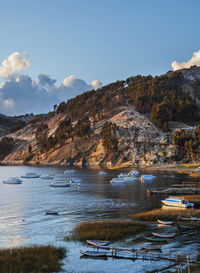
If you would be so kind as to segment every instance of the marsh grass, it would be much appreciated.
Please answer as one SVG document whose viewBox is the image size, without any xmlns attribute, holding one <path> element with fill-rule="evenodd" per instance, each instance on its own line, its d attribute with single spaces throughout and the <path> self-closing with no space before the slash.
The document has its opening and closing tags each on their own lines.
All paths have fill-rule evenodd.
<svg viewBox="0 0 200 273">
<path fill-rule="evenodd" d="M 131 217 L 132 219 L 137 220 L 144 221 L 148 221 L 152 222 L 153 221 L 157 221 L 158 219 L 163 220 L 175 221 L 179 218 L 177 217 L 200 217 L 200 209 L 175 209 L 169 208 L 171 209 L 155 209 L 153 210 L 140 213 L 132 214 Z"/>
<path fill-rule="evenodd" d="M 0 272 L 5 273 L 47 273 L 58 272 L 62 271 L 61 266 L 62 265 L 60 261 L 65 257 L 65 250 L 62 248 L 58 248 L 51 246 L 36 246 L 32 247 L 26 247 L 7 249 L 0 249 Z"/>
<path fill-rule="evenodd" d="M 86 241 L 87 239 L 94 240 L 100 240 L 115 241 L 122 240 L 128 238 L 137 233 L 143 230 L 144 230 L 145 225 L 131 221 L 121 221 L 123 220 L 118 221 L 106 220 L 107 221 L 85 222 L 84 222 L 78 225 L 75 229 L 73 235 L 66 237 L 67 240 L 73 240 Z"/>
<path fill-rule="evenodd" d="M 200 177 L 200 173 L 189 173 L 188 175 L 191 177 L 198 178 Z"/>
</svg>

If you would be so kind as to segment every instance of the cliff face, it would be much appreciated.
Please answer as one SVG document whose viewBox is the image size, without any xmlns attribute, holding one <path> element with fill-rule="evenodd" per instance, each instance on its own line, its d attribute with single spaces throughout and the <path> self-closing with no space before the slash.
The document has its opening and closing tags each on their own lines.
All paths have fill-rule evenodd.
<svg viewBox="0 0 200 273">
<path fill-rule="evenodd" d="M 170 134 L 164 133 L 160 130 L 146 117 L 142 115 L 130 107 L 122 107 L 114 116 L 100 121 L 93 124 L 92 133 L 87 137 L 78 137 L 68 138 L 62 146 L 58 145 L 52 149 L 44 153 L 40 152 L 35 136 L 36 128 L 29 125 L 22 129 L 10 135 L 16 142 L 15 149 L 1 162 L 5 164 L 21 164 L 29 157 L 28 146 L 32 145 L 32 157 L 29 161 L 30 164 L 57 164 L 83 166 L 108 166 L 126 164 L 137 164 L 150 165 L 155 163 L 159 164 L 173 161 L 175 151 Z M 116 137 L 118 140 L 118 151 L 114 153 L 106 153 L 100 135 L 100 131 L 103 125 L 107 121 L 117 124 Z M 48 121 L 49 135 L 54 135 L 59 122 L 66 117 L 64 114 L 55 116 Z"/>
</svg>

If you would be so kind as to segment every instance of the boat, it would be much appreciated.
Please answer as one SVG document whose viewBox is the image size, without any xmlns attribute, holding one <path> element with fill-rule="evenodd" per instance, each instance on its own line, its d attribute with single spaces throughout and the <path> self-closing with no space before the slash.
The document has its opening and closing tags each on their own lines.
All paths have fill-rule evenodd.
<svg viewBox="0 0 200 273">
<path fill-rule="evenodd" d="M 73 183 L 80 183 L 82 180 L 78 178 L 73 178 L 69 180 Z"/>
<path fill-rule="evenodd" d="M 196 222 L 200 221 L 200 218 L 194 217 L 180 217 L 180 220 L 187 221 L 198 221 Z"/>
<path fill-rule="evenodd" d="M 128 173 L 120 173 L 118 176 L 118 178 L 123 178 L 128 176 Z"/>
<path fill-rule="evenodd" d="M 171 238 L 175 237 L 176 233 L 154 233 L 154 232 L 151 234 L 157 237 L 166 238 Z"/>
<path fill-rule="evenodd" d="M 28 173 L 25 173 L 27 174 L 20 176 L 23 178 L 38 178 L 41 176 L 39 174 L 32 172 Z"/>
<path fill-rule="evenodd" d="M 106 257 L 107 253 L 103 251 L 84 251 L 80 250 L 80 252 L 82 255 L 94 257 Z"/>
<path fill-rule="evenodd" d="M 192 208 L 194 207 L 194 203 L 187 202 L 189 201 L 185 199 L 184 198 L 171 196 L 165 199 L 166 200 L 161 200 L 162 203 L 166 206 L 178 207 L 185 208 Z"/>
<path fill-rule="evenodd" d="M 46 215 L 57 215 L 60 213 L 58 212 L 60 211 L 51 209 L 49 210 L 45 210 Z"/>
<path fill-rule="evenodd" d="M 97 174 L 102 175 L 106 175 L 107 173 L 103 171 L 101 171 Z"/>
<path fill-rule="evenodd" d="M 135 170 L 132 171 L 131 172 L 130 170 L 129 175 L 137 177 L 139 176 L 139 171 Z"/>
<path fill-rule="evenodd" d="M 43 175 L 39 177 L 43 180 L 50 180 L 54 178 L 54 175 Z"/>
<path fill-rule="evenodd" d="M 120 178 L 118 177 L 116 178 L 111 178 L 113 179 L 109 181 L 112 183 L 125 183 L 126 182 L 124 178 Z"/>
<path fill-rule="evenodd" d="M 153 175 L 148 174 L 150 175 L 143 175 L 140 177 L 140 181 L 143 182 L 150 182 L 154 180 L 155 178 L 155 176 Z"/>
<path fill-rule="evenodd" d="M 173 225 L 173 221 L 167 221 L 161 220 L 157 220 L 158 224 L 165 225 Z"/>
<path fill-rule="evenodd" d="M 67 170 L 66 171 L 65 169 L 64 174 L 73 173 L 75 172 L 75 170 L 69 169 Z"/>
<path fill-rule="evenodd" d="M 146 245 L 145 247 L 145 245 L 141 247 L 141 250 L 151 251 L 155 251 L 159 250 L 160 251 L 161 250 L 161 246 L 159 245 Z"/>
<path fill-rule="evenodd" d="M 21 184 L 22 182 L 22 180 L 18 178 L 14 177 L 9 177 L 11 178 L 8 178 L 4 180 L 3 181 L 4 184 Z"/>
<path fill-rule="evenodd" d="M 87 240 L 86 242 L 91 245 L 96 246 L 106 246 L 111 242 L 105 241 L 91 240 Z"/>
<path fill-rule="evenodd" d="M 146 240 L 154 242 L 161 242 L 159 243 L 163 242 L 167 242 L 167 239 L 165 238 L 159 238 L 149 237 L 145 237 Z"/>
<path fill-rule="evenodd" d="M 70 182 L 63 180 L 55 180 L 51 182 L 50 185 L 52 187 L 68 187 L 72 184 Z"/>
<path fill-rule="evenodd" d="M 126 182 L 133 181 L 137 181 L 138 178 L 134 176 L 126 176 L 128 177 L 124 177 L 124 179 Z"/>
</svg>

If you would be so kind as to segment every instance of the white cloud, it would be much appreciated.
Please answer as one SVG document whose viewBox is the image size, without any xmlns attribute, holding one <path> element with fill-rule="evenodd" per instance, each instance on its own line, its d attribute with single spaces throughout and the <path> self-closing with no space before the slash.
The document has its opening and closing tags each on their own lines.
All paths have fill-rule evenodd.
<svg viewBox="0 0 200 273">
<path fill-rule="evenodd" d="M 180 63 L 176 61 L 172 62 L 172 67 L 174 71 L 185 68 L 190 68 L 192 66 L 197 65 L 195 66 L 200 66 L 200 50 L 196 52 L 194 52 L 192 57 L 189 61 L 181 63 Z"/>
<path fill-rule="evenodd" d="M 14 108 L 14 100 L 12 98 L 4 100 L 4 106 L 7 108 Z"/>
<path fill-rule="evenodd" d="M 102 82 L 101 82 L 98 80 L 93 80 L 91 86 L 92 84 L 92 86 L 95 90 L 101 87 L 102 86 Z"/>
<path fill-rule="evenodd" d="M 25 70 L 29 65 L 28 55 L 25 51 L 21 57 L 19 52 L 15 52 L 8 57 L 8 58 L 3 61 L 1 66 L 0 67 L 0 77 L 3 78 L 7 78 L 11 75 L 22 70 Z"/>
<path fill-rule="evenodd" d="M 64 79 L 63 81 L 63 85 L 67 87 L 72 87 L 73 85 L 78 79 L 75 79 L 77 78 L 73 75 L 69 76 L 69 77 Z"/>
</svg>

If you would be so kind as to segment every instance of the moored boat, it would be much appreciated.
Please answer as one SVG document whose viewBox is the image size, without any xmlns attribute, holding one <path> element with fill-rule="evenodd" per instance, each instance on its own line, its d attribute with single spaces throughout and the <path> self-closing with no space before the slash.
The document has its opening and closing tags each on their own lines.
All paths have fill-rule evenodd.
<svg viewBox="0 0 200 273">
<path fill-rule="evenodd" d="M 94 257 L 106 257 L 106 252 L 100 251 L 84 251 L 80 250 L 80 253 L 83 255 Z"/>
<path fill-rule="evenodd" d="M 72 178 L 69 180 L 73 183 L 80 183 L 82 180 L 78 178 Z"/>
<path fill-rule="evenodd" d="M 189 201 L 183 198 L 171 196 L 167 198 L 165 200 L 161 200 L 162 203 L 166 206 L 170 206 L 184 208 L 193 208 L 194 204 L 194 203 L 187 202 Z"/>
<path fill-rule="evenodd" d="M 51 182 L 50 185 L 52 187 L 69 187 L 71 183 L 67 182 L 69 181 L 61 180 L 55 180 Z"/>
<path fill-rule="evenodd" d="M 59 211 L 58 210 L 48 209 L 50 210 L 45 210 L 46 215 L 58 215 L 59 213 Z"/>
<path fill-rule="evenodd" d="M 23 178 L 38 178 L 41 176 L 39 174 L 32 172 L 28 173 L 25 173 L 27 174 L 20 176 Z"/>
<path fill-rule="evenodd" d="M 149 237 L 145 237 L 146 240 L 154 242 L 159 242 L 159 243 L 163 242 L 167 242 L 167 239 L 165 238 L 159 238 Z"/>
<path fill-rule="evenodd" d="M 4 180 L 3 181 L 4 184 L 21 184 L 22 182 L 22 180 L 18 178 L 14 177 L 9 177 L 11 178 L 8 178 Z"/>
<path fill-rule="evenodd" d="M 96 246 L 106 246 L 110 243 L 108 241 L 104 241 L 92 240 L 87 240 L 86 242 L 91 245 Z"/>
<path fill-rule="evenodd" d="M 169 221 L 159 220 L 160 219 L 157 220 L 158 224 L 165 225 L 173 225 L 173 221 Z"/>
<path fill-rule="evenodd" d="M 97 174 L 102 175 L 106 175 L 107 173 L 103 171 L 101 171 Z"/>
<path fill-rule="evenodd" d="M 109 181 L 112 183 L 125 183 L 125 179 L 123 178 L 118 177 L 116 178 L 111 178 L 113 179 Z"/>
<path fill-rule="evenodd" d="M 40 179 L 45 180 L 50 180 L 54 178 L 54 175 L 42 175 L 41 177 L 40 175 Z"/>
<path fill-rule="evenodd" d="M 67 169 L 69 170 L 65 170 L 64 173 L 66 174 L 70 173 L 74 173 L 76 171 L 72 169 Z"/>
<path fill-rule="evenodd" d="M 155 178 L 155 176 L 150 174 L 148 175 L 143 175 L 140 177 L 140 181 L 143 182 L 150 182 L 154 180 Z"/>
<path fill-rule="evenodd" d="M 159 250 L 160 251 L 161 250 L 161 246 L 159 245 L 145 245 L 141 247 L 141 250 L 151 251 L 155 251 Z"/>
<path fill-rule="evenodd" d="M 128 177 L 124 177 L 124 180 L 128 182 L 130 181 L 131 182 L 132 181 L 133 182 L 138 180 L 138 178 L 134 176 L 126 176 Z"/>
<path fill-rule="evenodd" d="M 166 238 L 171 238 L 175 237 L 176 233 L 157 233 L 154 232 L 151 234 L 157 237 Z"/>
<path fill-rule="evenodd" d="M 129 175 L 137 177 L 139 176 L 139 171 L 135 170 L 132 171 L 131 172 L 130 170 Z"/>
</svg>

